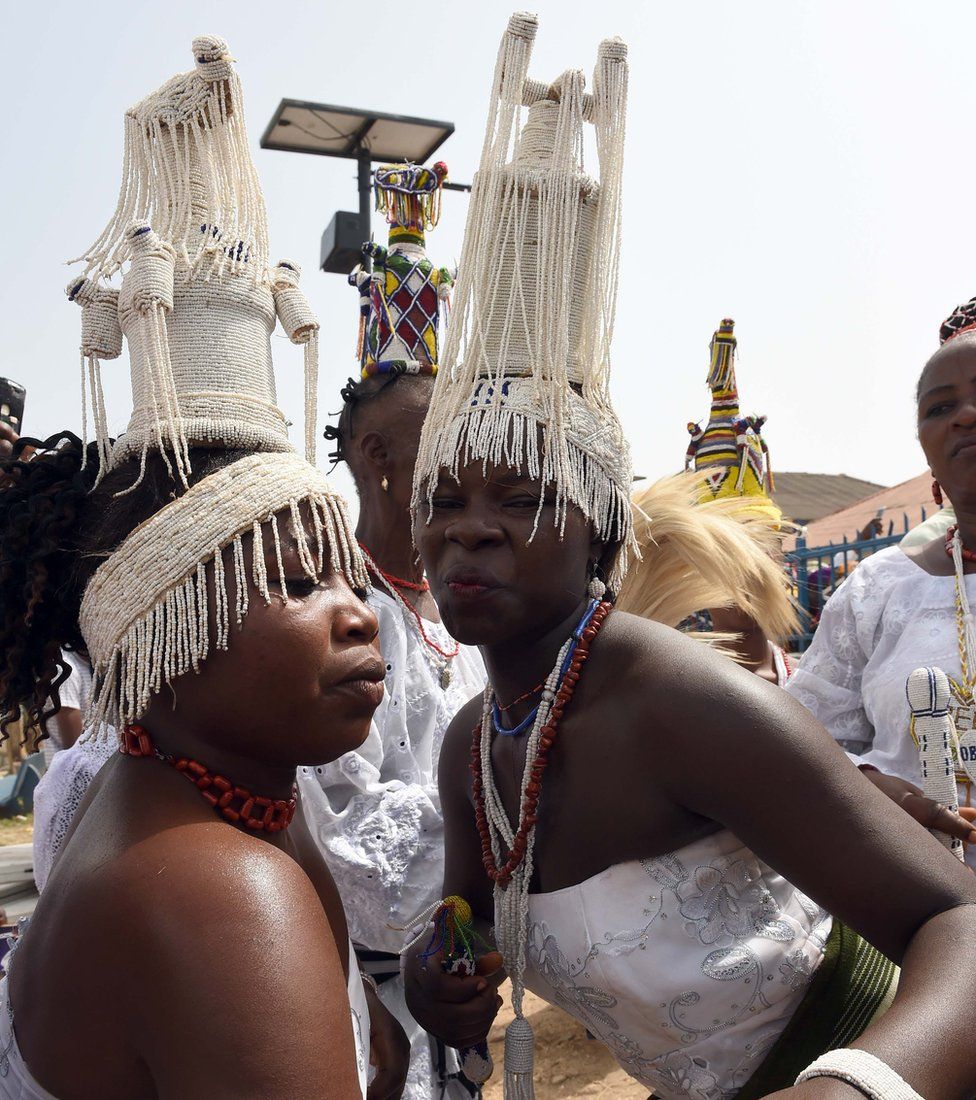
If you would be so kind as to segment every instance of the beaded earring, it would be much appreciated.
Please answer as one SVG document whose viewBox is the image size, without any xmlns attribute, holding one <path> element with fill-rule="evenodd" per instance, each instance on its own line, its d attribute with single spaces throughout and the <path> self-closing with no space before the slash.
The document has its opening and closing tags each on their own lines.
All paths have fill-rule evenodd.
<svg viewBox="0 0 976 1100">
<path fill-rule="evenodd" d="M 590 597 L 598 600 L 602 599 L 606 592 L 606 585 L 600 576 L 599 565 L 595 563 L 592 567 L 592 573 L 587 590 Z"/>
<path fill-rule="evenodd" d="M 389 483 L 388 478 L 384 475 L 381 479 L 380 485 L 383 492 L 389 492 Z"/>
<path fill-rule="evenodd" d="M 943 497 L 940 485 L 938 481 L 934 479 L 932 483 L 932 494 L 934 502 L 941 507 L 943 504 Z"/>
</svg>

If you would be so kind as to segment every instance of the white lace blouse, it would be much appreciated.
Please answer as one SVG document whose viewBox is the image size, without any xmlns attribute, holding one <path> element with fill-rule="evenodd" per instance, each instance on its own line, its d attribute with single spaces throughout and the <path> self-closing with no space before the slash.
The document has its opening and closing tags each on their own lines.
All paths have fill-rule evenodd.
<svg viewBox="0 0 976 1100">
<path fill-rule="evenodd" d="M 439 669 L 422 643 L 414 620 L 388 595 L 374 588 L 367 600 L 378 617 L 381 649 L 387 665 L 384 699 L 374 716 L 368 738 L 359 749 L 321 767 L 299 769 L 299 785 L 306 821 L 324 854 L 342 896 L 353 941 L 369 949 L 398 953 L 404 942 L 403 928 L 441 896 L 443 873 L 443 828 L 437 784 L 437 766 L 442 740 L 453 717 L 467 701 L 484 690 L 485 670 L 478 650 L 463 645 L 451 664 L 452 674 L 448 688 L 441 688 Z M 443 626 L 424 621 L 425 632 L 448 652 L 455 645 Z"/>
<path fill-rule="evenodd" d="M 920 666 L 938 666 L 957 681 L 962 676 L 956 625 L 954 577 L 928 574 L 895 546 L 865 559 L 828 600 L 812 644 L 785 689 L 811 712 L 850 755 L 918 785 L 921 781 L 918 754 L 910 733 L 906 685 L 909 674 Z M 976 575 L 965 576 L 969 600 L 976 604 Z"/>
</svg>

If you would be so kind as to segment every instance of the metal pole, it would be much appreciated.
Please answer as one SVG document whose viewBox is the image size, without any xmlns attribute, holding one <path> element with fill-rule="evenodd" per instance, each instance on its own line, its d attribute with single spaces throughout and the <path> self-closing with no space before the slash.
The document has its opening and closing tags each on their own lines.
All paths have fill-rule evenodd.
<svg viewBox="0 0 976 1100">
<path fill-rule="evenodd" d="M 360 237 L 363 242 L 371 241 L 371 215 L 372 197 L 371 174 L 371 159 L 369 151 L 365 146 L 360 146 L 357 151 L 359 206 L 360 230 Z M 371 269 L 371 262 L 368 257 L 364 257 L 362 261 L 367 270 Z"/>
</svg>

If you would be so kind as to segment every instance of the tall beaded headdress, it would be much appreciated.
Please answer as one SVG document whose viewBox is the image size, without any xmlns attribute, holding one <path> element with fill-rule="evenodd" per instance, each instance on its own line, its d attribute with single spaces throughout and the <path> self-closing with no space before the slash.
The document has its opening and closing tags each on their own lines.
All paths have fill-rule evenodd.
<svg viewBox="0 0 976 1100">
<path fill-rule="evenodd" d="M 435 375 L 438 367 L 438 331 L 442 304 L 447 302 L 454 279 L 450 269 L 434 267 L 426 253 L 425 232 L 438 225 L 441 191 L 448 169 L 442 161 L 429 168 L 410 164 L 387 165 L 377 169 L 373 177 L 377 209 L 384 213 L 390 226 L 388 248 L 371 241 L 364 244 L 363 253 L 372 263 L 372 271 L 360 264 L 349 276 L 349 281 L 360 293 L 360 326 L 359 349 L 362 377 L 391 373 Z"/>
<path fill-rule="evenodd" d="M 143 472 L 149 451 L 158 449 L 179 486 L 174 499 L 133 531 L 96 571 L 81 600 L 80 623 L 95 673 L 89 713 L 93 730 L 138 719 L 161 687 L 200 665 L 214 647 L 223 650 L 248 609 L 250 582 L 265 601 L 271 601 L 264 545 L 277 561 L 279 590 L 287 596 L 282 556 L 282 516 L 309 578 L 329 568 L 342 573 L 352 587 L 365 588 L 368 578 L 341 499 L 313 463 L 318 324 L 298 286 L 299 268 L 285 261 L 270 269 L 264 200 L 247 144 L 241 87 L 224 40 L 210 36 L 194 40 L 195 71 L 177 76 L 126 113 L 123 179 L 118 207 L 107 227 L 84 256 L 85 272 L 69 286 L 69 297 L 82 304 L 82 366 L 90 386 L 102 475 L 126 460 L 140 459 Z M 295 454 L 276 400 L 270 341 L 277 317 L 291 340 L 306 347 L 306 459 Z M 98 362 L 121 355 L 123 334 L 129 343 L 133 412 L 127 431 L 110 450 Z M 192 447 L 243 449 L 251 453 L 187 487 Z M 121 290 L 106 286 L 106 280 L 122 270 Z M 253 539 L 251 568 L 246 568 L 245 539 Z"/>
<path fill-rule="evenodd" d="M 282 451 L 289 449 L 285 417 L 277 406 L 269 340 L 278 319 L 292 341 L 305 346 L 307 458 L 314 460 L 319 325 L 298 285 L 300 268 L 286 260 L 271 269 L 264 199 L 246 139 L 242 86 L 225 41 L 206 35 L 193 41 L 194 70 L 176 76 L 125 113 L 122 181 L 117 208 L 103 231 L 79 259 L 86 267 L 67 287 L 68 297 L 83 307 L 81 344 L 83 416 L 88 388 L 103 469 L 154 446 L 172 458 L 177 474 L 186 484 L 188 446 L 198 444 Z M 120 356 L 124 335 L 129 347 L 133 410 L 127 431 L 110 453 L 99 362 Z M 124 269 L 120 290 L 108 286 L 106 281 Z"/>
<path fill-rule="evenodd" d="M 630 508 L 631 470 L 629 449 L 609 398 L 609 362 L 618 284 L 623 153 L 628 72 L 625 45 L 617 38 L 600 43 L 591 93 L 586 93 L 583 72 L 569 69 L 551 84 L 529 79 L 528 70 L 537 24 L 535 16 L 519 13 L 511 17 L 498 54 L 485 139 L 471 197 L 452 316 L 416 463 L 414 507 L 428 505 L 442 467 L 454 474 L 470 461 L 512 465 L 555 489 L 556 523 L 563 529 L 568 505 L 579 507 L 604 541 L 621 545 L 608 581 L 618 589 L 634 546 Z M 583 171 L 583 122 L 593 123 L 600 170 L 599 183 Z"/>
<path fill-rule="evenodd" d="M 761 430 L 766 418 L 762 416 L 743 416 L 740 411 L 734 362 L 737 344 L 734 334 L 734 320 L 725 318 L 710 342 L 710 360 L 707 381 L 712 397 L 709 419 L 704 428 L 696 423 L 688 423 L 691 438 L 686 452 L 685 469 L 693 468 L 706 476 L 701 500 L 714 500 L 729 497 L 745 497 L 754 502 L 756 511 L 764 513 L 774 520 L 781 518 L 781 513 L 769 497 L 774 485 L 766 442 L 762 439 Z"/>
</svg>

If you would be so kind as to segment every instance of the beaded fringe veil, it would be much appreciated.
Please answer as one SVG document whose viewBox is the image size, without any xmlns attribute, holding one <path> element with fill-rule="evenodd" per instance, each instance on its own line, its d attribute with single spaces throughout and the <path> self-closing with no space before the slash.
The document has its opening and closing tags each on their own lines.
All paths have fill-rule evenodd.
<svg viewBox="0 0 976 1100">
<path fill-rule="evenodd" d="M 281 539 L 289 535 L 295 541 L 304 572 L 313 580 L 329 569 L 340 572 L 354 589 L 368 587 L 366 570 L 347 517 L 344 500 L 333 491 L 322 473 L 294 453 L 251 455 L 203 479 L 135 530 L 95 573 L 81 601 L 80 623 L 95 673 L 87 723 L 96 736 L 110 726 L 121 728 L 143 715 L 154 693 L 191 669 L 197 671 L 213 648 L 227 650 L 233 624 L 239 627 L 249 608 L 249 582 L 267 603 L 271 601 L 270 582 L 287 598 Z M 273 546 L 278 578 L 269 580 L 264 552 Z M 251 569 L 247 571 L 244 540 L 249 534 L 253 541 Z M 281 512 L 288 514 L 283 532 Z"/>
<path fill-rule="evenodd" d="M 319 325 L 298 285 L 299 267 L 285 260 L 271 269 L 265 203 L 248 145 L 241 84 L 225 41 L 211 35 L 193 40 L 194 70 L 174 77 L 125 113 L 122 183 L 115 212 L 95 242 L 75 262 L 84 262 L 84 271 L 69 284 L 67 295 L 83 309 L 81 352 L 83 419 L 87 434 L 89 404 L 103 471 L 131 456 L 158 448 L 184 486 L 188 484 L 188 450 L 194 443 L 273 451 L 290 450 L 285 417 L 277 407 L 269 338 L 278 319 L 291 341 L 304 347 L 307 458 L 314 462 Z M 127 431 L 110 453 L 100 363 L 121 356 L 124 335 L 129 345 L 134 411 Z M 123 270 L 121 291 L 104 283 Z"/>
<path fill-rule="evenodd" d="M 591 94 L 580 71 L 567 71 L 551 85 L 527 78 L 537 23 L 534 15 L 513 14 L 499 49 L 485 139 L 470 202 L 452 316 L 415 469 L 414 507 L 430 501 L 440 468 L 452 471 L 476 458 L 487 464 L 504 461 L 555 487 L 556 522 L 562 529 L 569 504 L 581 508 L 603 537 L 622 544 L 610 587 L 618 586 L 634 546 L 628 504 L 631 478 L 629 450 L 609 398 L 610 353 L 618 285 L 624 131 L 628 72 L 625 45 L 615 38 L 600 44 Z M 594 124 L 601 179 L 598 183 L 583 173 L 583 121 Z"/>
</svg>

